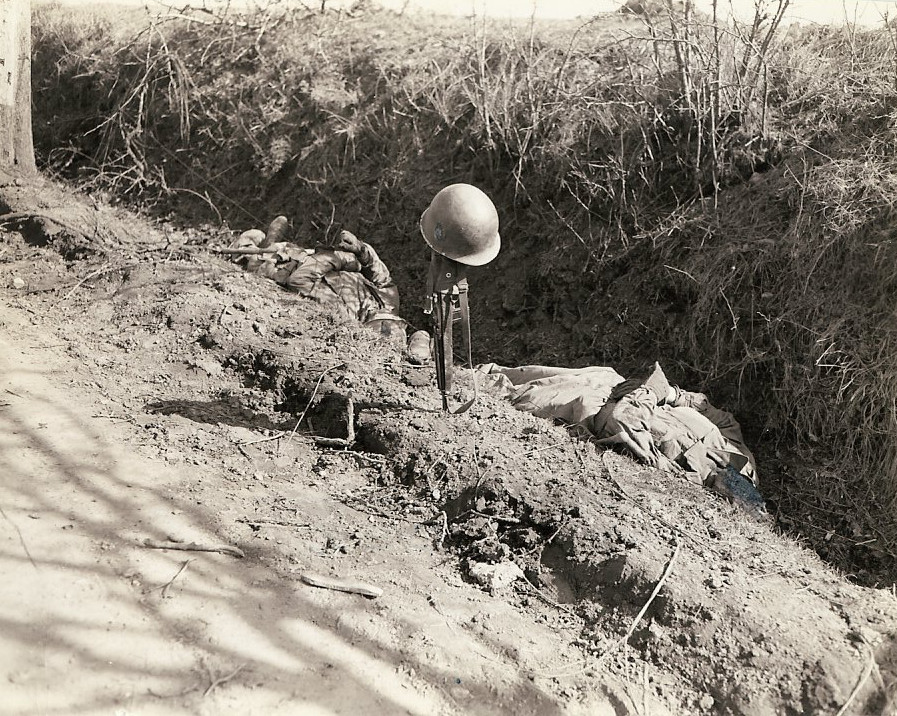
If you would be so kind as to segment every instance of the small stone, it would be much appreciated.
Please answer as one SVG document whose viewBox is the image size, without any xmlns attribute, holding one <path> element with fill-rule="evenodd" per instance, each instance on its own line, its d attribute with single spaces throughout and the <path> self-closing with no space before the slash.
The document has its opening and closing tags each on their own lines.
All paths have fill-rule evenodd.
<svg viewBox="0 0 897 716">
<path fill-rule="evenodd" d="M 26 283 L 21 277 L 15 276 L 12 280 L 12 287 L 15 289 L 21 289 L 25 287 Z"/>
<path fill-rule="evenodd" d="M 702 710 L 707 711 L 711 710 L 715 704 L 714 698 L 708 694 L 706 694 L 699 700 L 699 705 Z"/>
<path fill-rule="evenodd" d="M 223 366 L 217 361 L 212 359 L 206 360 L 202 360 L 191 361 L 189 364 L 197 368 L 202 370 L 210 376 L 220 376 L 223 372 Z"/>
<path fill-rule="evenodd" d="M 480 562 L 471 562 L 469 566 L 470 575 L 476 582 L 489 589 L 490 593 L 494 595 L 505 592 L 519 579 L 524 578 L 524 572 L 513 562 L 508 561 L 495 564 L 488 564 Z"/>
</svg>

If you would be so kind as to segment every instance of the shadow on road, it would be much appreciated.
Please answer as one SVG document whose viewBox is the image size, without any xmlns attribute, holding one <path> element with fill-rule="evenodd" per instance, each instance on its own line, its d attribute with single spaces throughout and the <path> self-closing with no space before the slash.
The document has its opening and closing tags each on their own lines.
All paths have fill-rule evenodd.
<svg viewBox="0 0 897 716">
<path fill-rule="evenodd" d="M 430 643 L 441 658 L 425 659 L 426 650 L 409 648 L 422 626 L 402 619 L 401 595 L 386 595 L 380 601 L 310 589 L 264 565 L 274 560 L 276 544 L 261 550 L 253 543 L 242 560 L 222 554 L 150 550 L 142 545 L 145 538 L 233 544 L 234 537 L 209 508 L 188 499 L 190 482 L 166 464 L 142 459 L 127 447 L 130 426 L 81 416 L 73 396 L 56 393 L 41 373 L 10 370 L 0 373 L 0 387 L 6 387 L 0 412 L 0 570 L 5 576 L 0 591 L 0 666 L 5 705 L 14 713 L 75 714 L 122 709 L 122 713 L 210 712 L 420 714 L 441 712 L 494 713 L 498 698 L 516 713 L 557 713 L 557 705 L 521 672 L 514 683 L 492 684 L 486 675 L 475 681 L 448 666 L 477 652 L 498 663 L 501 649 L 466 631 L 449 643 Z"/>
</svg>

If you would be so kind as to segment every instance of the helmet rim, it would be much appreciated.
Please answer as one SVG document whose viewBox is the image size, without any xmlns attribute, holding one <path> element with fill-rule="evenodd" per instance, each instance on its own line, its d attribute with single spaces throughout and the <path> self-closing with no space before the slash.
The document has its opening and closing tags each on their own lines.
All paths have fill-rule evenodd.
<svg viewBox="0 0 897 716">
<path fill-rule="evenodd" d="M 438 192 L 420 218 L 420 230 L 424 239 L 433 251 L 452 260 L 471 266 L 479 266 L 491 262 L 498 254 L 501 247 L 501 237 L 498 228 L 498 217 L 494 206 L 488 196 L 476 187 L 464 184 L 448 185 Z M 451 191 L 462 188 L 488 203 L 494 216 L 495 230 L 485 240 L 476 236 L 476 242 L 482 245 L 479 247 L 468 245 L 472 243 L 466 236 L 468 228 L 462 223 L 466 220 L 471 221 L 469 217 L 460 216 L 461 226 L 456 224 L 449 229 L 463 241 L 467 240 L 468 246 L 453 247 L 452 240 L 440 235 L 441 225 L 432 208 L 442 200 L 443 208 L 447 201 L 450 206 L 452 201 Z"/>
</svg>

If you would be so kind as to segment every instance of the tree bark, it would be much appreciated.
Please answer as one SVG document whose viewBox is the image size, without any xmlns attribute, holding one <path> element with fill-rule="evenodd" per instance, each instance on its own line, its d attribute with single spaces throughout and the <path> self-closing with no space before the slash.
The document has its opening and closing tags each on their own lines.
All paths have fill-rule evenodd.
<svg viewBox="0 0 897 716">
<path fill-rule="evenodd" d="M 31 23 L 30 0 L 0 0 L 0 169 L 14 169 L 20 173 L 36 172 L 31 121 Z"/>
</svg>

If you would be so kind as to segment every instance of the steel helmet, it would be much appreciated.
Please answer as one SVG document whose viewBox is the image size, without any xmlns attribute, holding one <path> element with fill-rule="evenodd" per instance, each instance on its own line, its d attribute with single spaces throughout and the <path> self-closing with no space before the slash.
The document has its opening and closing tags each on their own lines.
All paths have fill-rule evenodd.
<svg viewBox="0 0 897 716">
<path fill-rule="evenodd" d="M 437 193 L 421 217 L 420 226 L 424 239 L 435 252 L 460 263 L 472 266 L 484 265 L 496 257 L 500 248 L 499 221 L 496 208 L 487 195 L 478 188 L 468 184 L 459 183 L 447 186 Z"/>
</svg>

